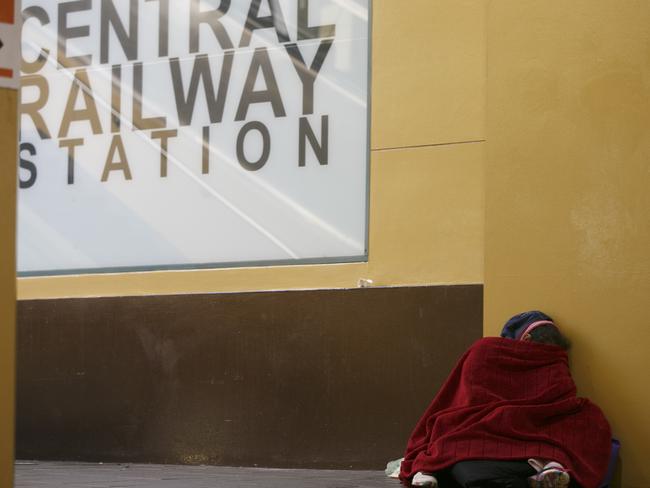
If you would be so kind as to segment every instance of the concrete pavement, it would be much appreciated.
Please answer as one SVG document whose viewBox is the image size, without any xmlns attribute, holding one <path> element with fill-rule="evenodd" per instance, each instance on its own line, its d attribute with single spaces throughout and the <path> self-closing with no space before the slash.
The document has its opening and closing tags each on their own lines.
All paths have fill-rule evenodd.
<svg viewBox="0 0 650 488">
<path fill-rule="evenodd" d="M 383 472 L 379 471 L 292 470 L 282 469 L 239 468 L 204 466 L 185 466 L 122 464 L 100 464 L 57 462 L 39 462 L 17 461 L 16 466 L 15 488 L 213 488 L 251 488 L 255 487 L 276 488 L 397 488 L 401 485 L 395 480 L 386 478 Z"/>
</svg>

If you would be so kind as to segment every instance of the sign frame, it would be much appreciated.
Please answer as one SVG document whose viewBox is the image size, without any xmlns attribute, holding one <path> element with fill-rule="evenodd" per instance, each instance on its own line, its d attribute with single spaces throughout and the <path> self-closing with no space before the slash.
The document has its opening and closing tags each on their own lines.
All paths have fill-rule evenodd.
<svg viewBox="0 0 650 488">
<path fill-rule="evenodd" d="M 229 269 L 246 268 L 313 265 L 343 264 L 368 262 L 370 253 L 370 207 L 371 199 L 372 115 L 372 81 L 373 15 L 374 9 L 373 0 L 368 0 L 367 41 L 367 57 L 368 55 L 366 97 L 367 101 L 366 114 L 365 209 L 364 232 L 365 236 L 364 253 L 345 256 L 313 258 L 245 260 L 238 261 L 222 262 L 190 263 L 125 266 L 93 267 L 86 267 L 50 270 L 17 271 L 17 277 L 45 277 L 79 275 L 116 274 L 139 272 L 204 270 L 215 269 Z M 17 4 L 16 8 L 20 9 L 19 1 L 16 0 Z M 15 14 L 20 17 L 20 10 Z"/>
</svg>

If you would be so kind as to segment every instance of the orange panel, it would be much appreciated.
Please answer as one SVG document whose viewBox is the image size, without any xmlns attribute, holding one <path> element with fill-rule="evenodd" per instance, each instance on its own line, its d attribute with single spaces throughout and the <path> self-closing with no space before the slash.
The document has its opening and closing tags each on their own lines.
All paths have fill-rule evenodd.
<svg viewBox="0 0 650 488">
<path fill-rule="evenodd" d="M 15 4 L 14 0 L 0 0 L 0 23 L 14 24 L 14 8 Z"/>
</svg>

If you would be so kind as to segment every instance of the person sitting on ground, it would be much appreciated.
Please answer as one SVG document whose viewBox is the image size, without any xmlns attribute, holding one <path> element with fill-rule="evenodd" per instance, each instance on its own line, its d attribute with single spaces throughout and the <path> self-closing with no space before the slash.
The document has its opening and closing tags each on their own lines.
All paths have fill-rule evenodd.
<svg viewBox="0 0 650 488">
<path fill-rule="evenodd" d="M 419 421 L 409 439 L 400 470 L 400 480 L 413 486 L 437 486 L 449 479 L 450 486 L 518 488 L 565 488 L 569 486 L 597 488 L 606 475 L 610 451 L 611 429 L 601 410 L 587 399 L 576 397 L 576 388 L 569 371 L 567 351 L 570 345 L 550 316 L 539 311 L 530 311 L 513 316 L 504 326 L 500 337 L 487 337 L 479 340 L 465 353 Z"/>
</svg>

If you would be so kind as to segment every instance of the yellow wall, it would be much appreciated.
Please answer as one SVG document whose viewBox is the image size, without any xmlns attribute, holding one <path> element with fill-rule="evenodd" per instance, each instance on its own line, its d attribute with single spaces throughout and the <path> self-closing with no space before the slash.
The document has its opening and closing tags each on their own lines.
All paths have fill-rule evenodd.
<svg viewBox="0 0 650 488">
<path fill-rule="evenodd" d="M 356 287 L 360 278 L 370 278 L 379 286 L 475 283 L 483 282 L 483 165 L 485 102 L 485 3 L 473 0 L 411 0 L 407 1 L 374 0 L 372 79 L 371 192 L 369 258 L 368 263 L 118 274 L 19 279 L 18 296 L 22 299 L 70 296 L 97 296 L 316 288 Z"/>
<path fill-rule="evenodd" d="M 650 394 L 646 380 L 650 365 L 650 331 L 648 313 L 650 290 L 650 191 L 650 2 L 625 0 L 582 0 L 541 2 L 537 0 L 492 0 L 488 14 L 488 96 L 486 186 L 485 334 L 493 336 L 512 313 L 538 307 L 555 317 L 573 341 L 572 368 L 580 392 L 602 406 L 622 444 L 622 487 L 650 487 Z"/>
<path fill-rule="evenodd" d="M 13 486 L 14 435 L 15 333 L 15 305 L 16 301 L 15 270 L 15 226 L 16 148 L 16 92 L 12 90 L 0 89 L 0 113 L 2 117 L 0 121 L 0 488 Z"/>
</svg>

